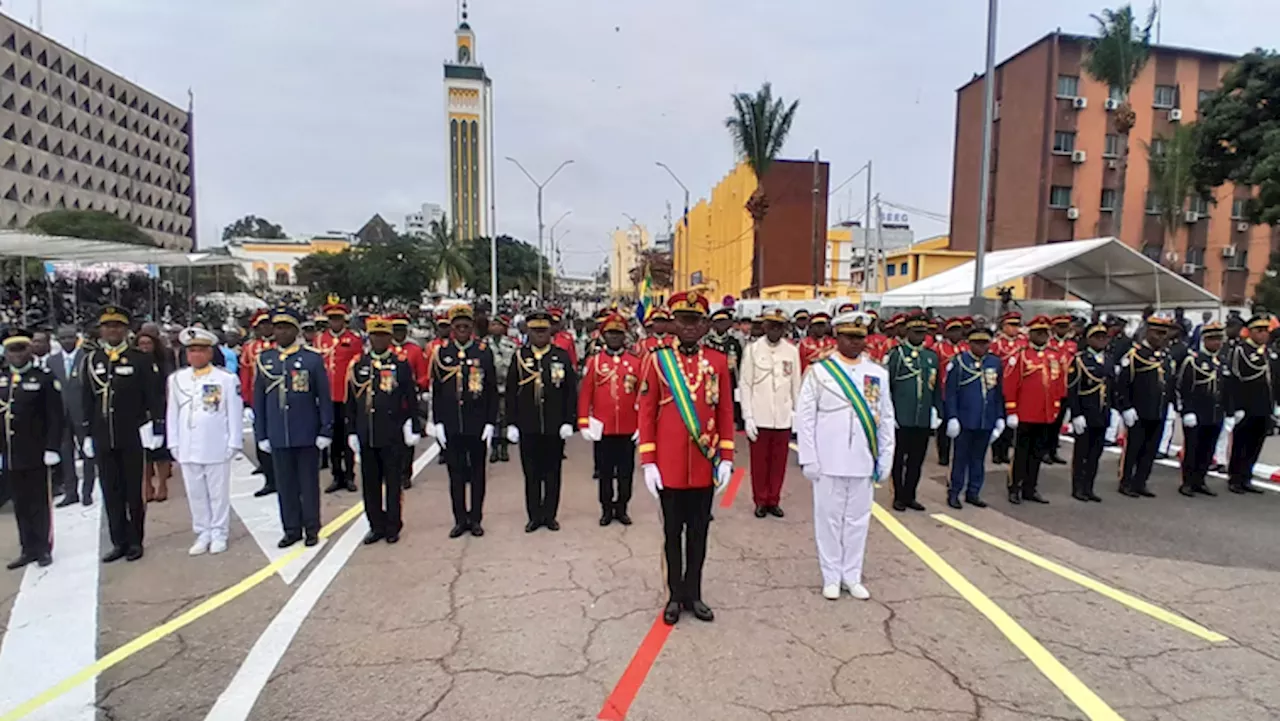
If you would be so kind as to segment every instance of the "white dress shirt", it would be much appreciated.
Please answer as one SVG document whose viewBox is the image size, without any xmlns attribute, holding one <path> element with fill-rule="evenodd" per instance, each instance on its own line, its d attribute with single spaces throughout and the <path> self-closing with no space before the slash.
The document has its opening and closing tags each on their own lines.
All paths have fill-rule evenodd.
<svg viewBox="0 0 1280 721">
<path fill-rule="evenodd" d="M 792 427 L 795 400 L 802 384 L 798 347 L 784 339 L 773 345 L 764 335 L 745 346 L 739 372 L 739 397 L 744 421 L 751 420 L 758 428 L 775 429 L 788 429 Z"/>
<path fill-rule="evenodd" d="M 815 364 L 805 376 L 799 395 L 796 412 L 796 426 L 799 461 L 803 467 L 816 462 L 822 475 L 864 478 L 872 476 L 875 466 L 865 432 L 849 401 L 829 371 Z M 875 419 L 878 445 L 879 475 L 881 479 L 888 477 L 892 467 L 895 442 L 895 414 L 889 391 L 887 371 L 881 366 L 867 359 L 865 354 L 855 363 L 836 352 L 830 357 L 842 366 L 864 398 Z"/>
<path fill-rule="evenodd" d="M 168 448 L 179 463 L 212 464 L 226 462 L 241 448 L 243 435 L 243 403 L 240 395 L 238 378 L 224 369 L 211 365 L 202 373 L 191 367 L 181 368 L 169 376 L 166 415 L 166 435 Z"/>
</svg>

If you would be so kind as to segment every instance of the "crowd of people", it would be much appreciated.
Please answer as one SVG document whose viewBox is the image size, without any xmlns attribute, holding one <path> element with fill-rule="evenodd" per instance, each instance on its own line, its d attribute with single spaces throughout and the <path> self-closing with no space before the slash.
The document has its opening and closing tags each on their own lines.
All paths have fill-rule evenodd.
<svg viewBox="0 0 1280 721">
<path fill-rule="evenodd" d="M 318 543 L 322 468 L 332 473 L 323 493 L 362 491 L 369 528 L 364 544 L 397 543 L 403 530 L 402 497 L 412 486 L 414 449 L 424 436 L 434 437 L 448 473 L 453 523 L 449 537 L 482 537 L 487 465 L 509 461 L 509 446 L 517 444 L 524 481 L 528 533 L 558 530 L 565 442 L 576 433 L 591 444 L 603 526 L 632 523 L 629 511 L 637 455 L 646 490 L 661 502 L 669 599 L 663 619 L 676 624 L 683 612 L 711 621 L 700 587 L 713 499 L 733 478 L 737 430 L 747 437 L 754 516 L 783 518 L 782 491 L 793 438 L 804 477 L 813 483 L 815 536 L 825 598 L 869 598 L 861 570 L 875 486 L 890 480 L 895 511 L 924 510 L 916 495 L 931 439 L 949 472 L 948 505 L 982 507 L 986 461 L 1009 465 L 1008 501 L 1048 503 L 1037 485 L 1041 464 L 1058 463 L 1062 429 L 1072 435 L 1072 497 L 1082 502 L 1101 502 L 1093 484 L 1105 445 L 1124 442 L 1120 494 L 1150 498 L 1148 479 L 1158 454 L 1168 453 L 1177 423 L 1184 433 L 1181 494 L 1215 496 L 1205 479 L 1214 464 L 1227 464 L 1231 492 L 1259 492 L 1249 479 L 1265 437 L 1280 415 L 1270 315 L 1206 323 L 1192 331 L 1182 316 L 1148 313 L 1132 338 L 1121 319 L 1036 316 L 1024 325 L 1019 312 L 1005 313 L 994 330 L 981 318 L 941 318 L 918 308 L 883 319 L 845 303 L 833 313 L 767 309 L 754 318 L 737 317 L 732 304 L 712 311 L 705 296 L 679 292 L 637 320 L 630 309 L 608 306 L 577 324 L 558 307 L 505 308 L 511 315 L 459 303 L 418 329 L 409 314 L 387 312 L 356 313 L 334 297 L 314 315 L 288 305 L 257 311 L 232 338 L 196 322 L 184 328 L 137 322 L 128 309 L 106 304 L 91 327 L 28 330 L 14 323 L 3 340 L 8 373 L 0 381 L 6 424 L 0 464 L 18 523 L 23 552 L 9 567 L 51 563 L 50 490 L 60 506 L 92 503 L 96 477 L 101 488 L 112 545 L 103 562 L 142 559 L 147 503 L 165 501 L 174 462 L 179 466 L 192 517 L 194 556 L 227 550 L 231 466 L 250 424 L 262 496 L 277 495 L 282 531 L 279 547 Z"/>
</svg>

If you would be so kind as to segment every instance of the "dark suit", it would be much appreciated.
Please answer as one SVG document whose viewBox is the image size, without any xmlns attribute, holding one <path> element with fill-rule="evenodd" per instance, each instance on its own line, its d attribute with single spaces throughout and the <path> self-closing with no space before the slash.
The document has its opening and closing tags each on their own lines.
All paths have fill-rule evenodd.
<svg viewBox="0 0 1280 721">
<path fill-rule="evenodd" d="M 81 400 L 84 391 L 81 373 L 86 350 L 82 347 L 72 351 L 72 366 L 69 375 L 66 366 L 66 356 L 62 351 L 47 357 L 47 367 L 61 386 L 62 403 L 66 419 L 60 453 L 62 461 L 54 470 L 54 481 L 64 486 L 67 498 L 73 500 L 91 497 L 96 479 L 96 463 L 94 459 L 83 458 L 83 480 L 78 490 L 74 459 L 82 455 L 81 450 L 86 434 L 84 412 Z"/>
</svg>

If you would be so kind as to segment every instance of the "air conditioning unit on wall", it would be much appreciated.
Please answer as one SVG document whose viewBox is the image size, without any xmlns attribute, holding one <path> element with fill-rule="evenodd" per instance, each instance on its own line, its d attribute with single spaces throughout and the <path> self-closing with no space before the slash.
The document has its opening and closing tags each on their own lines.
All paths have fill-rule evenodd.
<svg viewBox="0 0 1280 721">
<path fill-rule="evenodd" d="M 1250 227 L 1249 223 L 1245 222 L 1238 222 L 1236 228 L 1237 232 L 1247 232 Z"/>
<path fill-rule="evenodd" d="M 1178 108 L 1173 108 L 1168 111 L 1168 120 L 1171 122 L 1181 122 L 1183 115 L 1183 111 Z"/>
<path fill-rule="evenodd" d="M 1104 104 L 1106 111 L 1112 111 L 1116 110 L 1119 106 L 1119 101 L 1108 97 Z"/>
<path fill-rule="evenodd" d="M 1186 212 L 1184 218 L 1185 222 L 1190 224 L 1198 222 L 1200 218 L 1200 214 L 1196 211 L 1190 210 Z"/>
<path fill-rule="evenodd" d="M 1067 209 L 1066 214 L 1067 219 L 1073 221 L 1077 220 L 1079 217 L 1079 209 L 1075 207 L 1071 207 Z"/>
<path fill-rule="evenodd" d="M 1234 258 L 1236 255 L 1236 246 L 1226 246 L 1222 248 L 1222 254 L 1221 254 L 1223 258 Z"/>
<path fill-rule="evenodd" d="M 1085 150 L 1074 150 L 1071 156 L 1072 162 L 1077 164 L 1084 163 L 1087 157 Z"/>
<path fill-rule="evenodd" d="M 1087 108 L 1087 99 L 1083 97 L 1075 97 L 1073 100 L 1073 107 L 1078 110 Z"/>
<path fill-rule="evenodd" d="M 1182 263 L 1181 274 L 1184 275 L 1189 275 L 1193 274 L 1198 270 L 1198 266 L 1193 263 Z"/>
</svg>

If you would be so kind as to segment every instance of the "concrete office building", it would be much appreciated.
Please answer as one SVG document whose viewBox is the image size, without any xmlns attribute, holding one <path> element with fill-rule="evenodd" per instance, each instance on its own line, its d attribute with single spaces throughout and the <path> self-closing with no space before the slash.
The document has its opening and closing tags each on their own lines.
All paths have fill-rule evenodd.
<svg viewBox="0 0 1280 721">
<path fill-rule="evenodd" d="M 444 220 L 444 208 L 438 204 L 432 203 L 423 203 L 419 211 L 405 215 L 404 228 L 404 234 L 418 238 L 426 238 L 430 231 L 431 223 Z"/>
<path fill-rule="evenodd" d="M 36 214 L 58 209 L 107 211 L 138 226 L 164 247 L 189 251 L 195 247 L 196 221 L 192 145 L 192 117 L 190 112 L 168 102 L 13 19 L 0 14 L 0 227 L 21 228 Z"/>
</svg>

